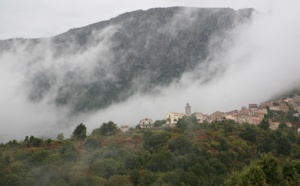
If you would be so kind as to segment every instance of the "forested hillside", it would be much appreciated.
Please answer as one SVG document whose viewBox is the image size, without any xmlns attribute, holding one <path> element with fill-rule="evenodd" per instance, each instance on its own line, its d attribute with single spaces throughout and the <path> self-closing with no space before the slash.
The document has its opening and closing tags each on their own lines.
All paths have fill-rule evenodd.
<svg viewBox="0 0 300 186">
<path fill-rule="evenodd" d="M 27 137 L 22 141 L 13 140 L 0 145 L 0 185 L 18 185 L 22 186 L 29 185 L 94 185 L 121 186 L 138 185 L 142 186 L 153 185 L 243 185 L 300 185 L 300 135 L 295 131 L 299 123 L 296 117 L 293 121 L 293 127 L 289 128 L 283 124 L 276 130 L 269 130 L 268 121 L 264 120 L 259 126 L 250 125 L 246 123 L 241 125 L 229 120 L 217 122 L 198 124 L 196 118 L 187 116 L 179 120 L 176 128 L 163 128 L 157 127 L 141 130 L 137 128 L 124 133 L 120 131 L 115 123 L 111 122 L 105 123 L 93 130 L 92 134 L 87 134 L 85 124 L 80 124 L 75 128 L 71 137 L 65 139 L 63 134 L 58 134 L 56 139 L 41 139 L 33 136 Z"/>
<path fill-rule="evenodd" d="M 72 29 L 62 34 L 49 38 L 25 39 L 13 39 L 0 41 L 0 65 L 4 65 L 7 60 L 17 68 L 23 69 L 20 74 L 25 76 L 22 84 L 29 100 L 35 102 L 46 100 L 59 106 L 65 106 L 75 112 L 89 111 L 108 107 L 112 104 L 124 101 L 136 93 L 149 94 L 169 85 L 171 82 L 178 81 L 184 73 L 192 71 L 200 64 L 213 58 L 215 54 L 221 50 L 224 41 L 231 31 L 250 20 L 253 9 L 234 10 L 229 8 L 200 8 L 172 7 L 170 8 L 156 8 L 145 11 L 140 10 L 123 14 L 109 20 L 78 28 Z M 214 74 L 209 74 L 208 79 L 212 79 Z M 197 77 L 203 76 L 197 73 Z"/>
</svg>

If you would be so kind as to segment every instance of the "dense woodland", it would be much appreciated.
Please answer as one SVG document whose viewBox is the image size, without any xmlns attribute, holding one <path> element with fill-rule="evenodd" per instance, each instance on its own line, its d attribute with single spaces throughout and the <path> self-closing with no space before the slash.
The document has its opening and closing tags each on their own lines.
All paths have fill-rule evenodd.
<svg viewBox="0 0 300 186">
<path fill-rule="evenodd" d="M 114 122 L 103 123 L 90 134 L 86 134 L 86 128 L 85 124 L 80 124 L 74 129 L 73 134 L 70 138 L 65 138 L 62 133 L 57 135 L 57 139 L 42 139 L 27 135 L 23 141 L 12 140 L 4 144 L 0 144 L 0 185 L 20 186 L 45 185 L 61 186 L 68 185 L 84 185 L 125 186 L 136 185 L 145 186 L 150 185 L 154 186 L 217 185 L 300 185 L 300 136 L 297 132 L 299 122 L 297 117 L 291 117 L 291 113 L 276 112 L 277 120 L 287 120 L 293 123 L 293 128 L 288 128 L 284 123 L 280 124 L 279 129 L 274 131 L 269 129 L 267 117 L 274 117 L 274 113 L 267 114 L 259 126 L 250 125 L 246 123 L 241 125 L 229 120 L 217 122 L 198 124 L 195 117 L 187 116 L 180 119 L 175 128 L 165 128 L 159 127 L 162 121 L 157 121 L 154 128 L 146 129 L 132 128 L 127 132 L 121 132 Z"/>
</svg>

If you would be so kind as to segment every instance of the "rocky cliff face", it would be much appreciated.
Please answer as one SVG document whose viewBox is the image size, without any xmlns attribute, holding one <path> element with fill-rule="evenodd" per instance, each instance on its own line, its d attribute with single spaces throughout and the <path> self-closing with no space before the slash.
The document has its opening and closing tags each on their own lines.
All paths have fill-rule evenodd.
<svg viewBox="0 0 300 186">
<path fill-rule="evenodd" d="M 245 22 L 251 17 L 252 9 L 235 10 L 227 8 L 195 8 L 174 7 L 170 8 L 157 8 L 144 11 L 140 10 L 123 14 L 110 20 L 97 23 L 80 28 L 74 28 L 65 33 L 50 38 L 34 39 L 15 39 L 0 41 L 0 62 L 10 60 L 23 68 L 25 80 L 24 84 L 27 90 L 28 98 L 33 101 L 40 101 L 45 100 L 54 102 L 58 105 L 71 107 L 72 111 L 86 111 L 104 108 L 114 103 L 126 100 L 135 93 L 151 93 L 159 87 L 168 86 L 171 82 L 176 81 L 186 72 L 191 71 L 198 65 L 205 61 L 209 61 L 211 54 L 219 50 L 228 32 Z"/>
</svg>

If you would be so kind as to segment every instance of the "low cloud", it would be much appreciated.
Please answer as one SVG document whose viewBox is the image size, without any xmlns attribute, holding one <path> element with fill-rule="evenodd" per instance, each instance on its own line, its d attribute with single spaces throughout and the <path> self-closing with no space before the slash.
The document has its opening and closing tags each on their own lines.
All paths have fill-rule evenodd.
<svg viewBox="0 0 300 186">
<path fill-rule="evenodd" d="M 146 117 L 154 119 L 163 119 L 166 113 L 171 111 L 178 112 L 183 112 L 186 101 L 191 104 L 193 112 L 201 112 L 209 114 L 217 110 L 226 111 L 237 109 L 250 103 L 259 103 L 279 93 L 299 85 L 300 75 L 298 71 L 299 67 L 300 54 L 297 50 L 300 44 L 298 35 L 300 27 L 297 23 L 300 16 L 295 4 L 286 4 L 274 3 L 269 11 L 262 11 L 255 13 L 252 21 L 229 33 L 220 51 L 213 53 L 209 61 L 200 65 L 191 72 L 184 74 L 180 80 L 173 83 L 167 87 L 157 87 L 156 94 L 145 95 L 137 93 L 125 102 L 111 105 L 106 109 L 83 114 L 71 115 L 68 107 L 58 107 L 51 102 L 56 93 L 50 88 L 45 98 L 35 103 L 27 99 L 30 89 L 26 83 L 28 77 L 34 78 L 34 73 L 50 69 L 55 75 L 51 86 L 57 86 L 64 77 L 65 71 L 76 71 L 76 69 L 84 69 L 84 74 L 79 81 L 85 81 L 95 78 L 89 74 L 98 63 L 94 63 L 93 57 L 97 55 L 106 55 L 107 61 L 112 57 L 106 47 L 98 45 L 92 47 L 76 56 L 65 58 L 55 58 L 54 52 L 51 48 L 51 42 L 46 39 L 33 51 L 26 53 L 26 44 L 21 48 L 16 44 L 16 50 L 0 54 L 0 83 L 1 87 L 0 100 L 2 107 L 0 114 L 0 120 L 2 124 L 0 142 L 14 139 L 22 140 L 27 136 L 33 135 L 39 137 L 55 137 L 58 133 L 63 132 L 67 138 L 79 123 L 85 123 L 90 131 L 111 119 L 120 125 L 125 124 L 134 127 L 142 119 Z M 106 40 L 105 46 L 115 45 L 109 39 L 100 34 L 95 38 Z M 87 59 L 89 63 L 80 64 L 81 59 Z M 119 26 L 110 28 L 110 33 Z M 209 78 L 212 73 L 216 74 L 213 78 Z M 42 61 L 42 64 L 35 63 L 37 60 Z M 42 60 L 35 57 L 43 56 Z"/>
<path fill-rule="evenodd" d="M 287 4 L 275 3 L 268 12 L 257 12 L 253 15 L 253 19 L 248 23 L 231 32 L 224 44 L 221 51 L 213 55 L 212 60 L 202 64 L 191 73 L 186 73 L 179 82 L 173 83 L 167 88 L 161 88 L 161 93 L 157 95 L 135 96 L 125 103 L 112 106 L 104 112 L 99 112 L 86 121 L 93 124 L 95 120 L 104 121 L 111 118 L 120 124 L 131 124 L 133 127 L 138 121 L 144 117 L 149 117 L 155 119 L 163 119 L 166 113 L 171 111 L 178 112 L 184 112 L 184 108 L 186 101 L 191 104 L 193 112 L 201 112 L 209 114 L 215 111 L 228 111 L 246 106 L 250 103 L 259 103 L 267 100 L 276 95 L 300 86 L 300 76 L 299 72 L 300 64 L 300 54 L 297 50 L 299 47 L 299 31 L 300 27 L 297 23 L 300 16 L 295 4 Z M 216 72 L 215 77 L 206 82 L 206 80 L 212 72 Z M 194 78 L 201 74 L 201 78 Z M 91 124 L 91 128 L 96 126 Z"/>
</svg>

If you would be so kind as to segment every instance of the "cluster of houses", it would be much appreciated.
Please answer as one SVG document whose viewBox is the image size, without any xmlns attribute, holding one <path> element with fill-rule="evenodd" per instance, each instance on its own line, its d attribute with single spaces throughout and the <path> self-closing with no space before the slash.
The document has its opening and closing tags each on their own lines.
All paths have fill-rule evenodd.
<svg viewBox="0 0 300 186">
<path fill-rule="evenodd" d="M 189 103 L 186 104 L 185 109 L 185 113 L 168 112 L 165 116 L 166 123 L 162 127 L 175 127 L 178 120 L 184 116 L 195 116 L 197 119 L 199 124 L 204 123 L 210 123 L 214 121 L 221 121 L 225 119 L 232 120 L 236 122 L 241 124 L 246 123 L 257 125 L 264 119 L 265 114 L 268 114 L 268 110 L 273 111 L 278 111 L 287 112 L 291 109 L 295 110 L 294 111 L 294 116 L 299 118 L 300 110 L 300 96 L 296 95 L 296 96 L 282 100 L 279 100 L 271 102 L 264 102 L 259 105 L 255 104 L 251 104 L 247 107 L 243 107 L 239 110 L 234 110 L 227 112 L 223 112 L 217 111 L 209 115 L 200 112 L 196 112 L 192 113 L 191 111 L 191 107 Z M 145 119 L 140 120 L 139 125 L 141 129 L 153 127 L 153 120 L 148 118 L 143 118 Z M 274 130 L 278 128 L 280 122 L 275 122 L 269 119 L 270 128 Z M 128 130 L 128 126 L 121 126 L 121 130 L 124 131 Z M 286 124 L 288 127 L 292 127 L 291 123 L 287 122 Z"/>
<path fill-rule="evenodd" d="M 188 116 L 192 115 L 196 117 L 198 121 L 198 123 L 202 123 L 206 122 L 210 123 L 214 121 L 220 121 L 224 119 L 229 119 L 242 124 L 242 123 L 246 123 L 246 122 L 250 124 L 257 125 L 261 122 L 264 117 L 264 115 L 268 113 L 267 109 L 268 108 L 259 106 L 256 104 L 249 104 L 248 108 L 244 107 L 240 110 L 235 110 L 227 112 L 223 112 L 217 111 L 213 113 L 210 115 L 204 114 L 199 112 L 191 113 L 191 106 L 187 103 L 185 109 L 186 107 L 186 113 L 177 113 L 171 112 L 166 114 L 165 118 L 167 122 L 165 126 L 169 127 L 173 127 L 177 124 L 178 119 L 184 116 Z"/>
</svg>

